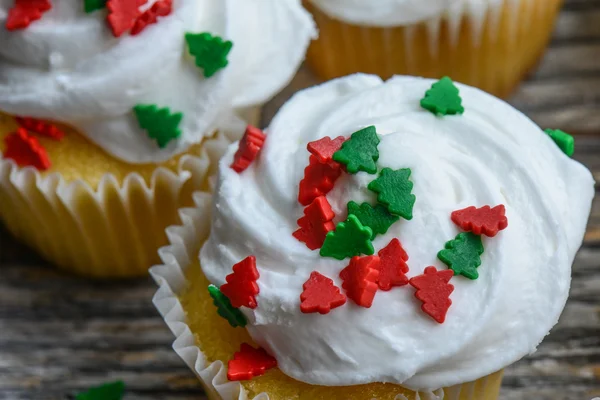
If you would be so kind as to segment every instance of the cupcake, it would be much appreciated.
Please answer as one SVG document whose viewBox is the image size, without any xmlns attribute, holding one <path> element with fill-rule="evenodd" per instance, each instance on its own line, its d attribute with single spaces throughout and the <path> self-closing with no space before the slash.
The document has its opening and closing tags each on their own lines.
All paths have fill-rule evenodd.
<svg viewBox="0 0 600 400">
<path fill-rule="evenodd" d="M 316 36 L 313 21 L 298 0 L 84 0 L 42 0 L 34 2 L 9 0 L 0 2 L 0 219 L 13 234 L 59 266 L 79 274 L 98 277 L 125 277 L 146 274 L 148 267 L 158 262 L 157 249 L 168 242 L 164 228 L 180 222 L 178 209 L 193 205 L 192 192 L 209 189 L 209 177 L 216 168 L 216 161 L 228 144 L 241 138 L 247 123 L 257 124 L 261 105 L 291 80 L 303 58 L 310 39 Z"/>
<path fill-rule="evenodd" d="M 261 141 L 252 141 L 261 150 L 248 154 L 248 135 L 238 145 L 233 144 L 220 162 L 218 182 L 212 206 L 212 228 L 202 216 L 211 205 L 210 197 L 197 198 L 197 208 L 186 210 L 186 224 L 169 230 L 173 244 L 160 250 L 164 264 L 150 270 L 160 287 L 154 302 L 177 338 L 173 348 L 198 375 L 211 399 L 403 399 L 497 400 L 503 369 L 534 350 L 558 320 L 569 294 L 571 265 L 582 241 L 594 194 L 594 181 L 589 170 L 571 158 L 574 140 L 559 129 L 545 132 L 513 107 L 480 90 L 450 81 L 397 76 L 385 82 L 373 75 L 352 75 L 297 93 L 277 114 Z"/>
<path fill-rule="evenodd" d="M 357 72 L 376 74 L 386 79 L 395 74 L 407 74 L 438 79 L 448 74 L 458 81 L 480 88 L 497 96 L 506 97 L 537 63 L 549 40 L 562 0 L 304 0 L 305 6 L 313 13 L 320 32 L 319 39 L 310 46 L 307 62 L 320 78 L 329 79 Z"/>
</svg>

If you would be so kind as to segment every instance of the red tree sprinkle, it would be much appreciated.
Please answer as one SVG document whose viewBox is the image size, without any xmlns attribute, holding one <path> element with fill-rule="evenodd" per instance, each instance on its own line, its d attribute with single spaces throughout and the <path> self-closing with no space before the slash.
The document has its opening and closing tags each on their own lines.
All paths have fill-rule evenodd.
<svg viewBox="0 0 600 400">
<path fill-rule="evenodd" d="M 341 306 L 346 303 L 346 296 L 341 293 L 339 288 L 334 283 L 331 279 L 315 271 L 311 273 L 310 278 L 303 285 L 304 290 L 300 296 L 301 304 L 300 308 L 303 313 L 314 313 L 327 314 L 333 309 Z"/>
<path fill-rule="evenodd" d="M 388 291 L 395 286 L 403 286 L 409 283 L 409 279 L 405 274 L 410 270 L 406 262 L 409 258 L 398 239 L 394 238 L 390 242 L 389 244 L 378 252 L 379 257 L 380 257 L 378 285 L 381 290 Z"/>
<path fill-rule="evenodd" d="M 294 232 L 293 236 L 300 241 L 305 243 L 308 248 L 312 250 L 318 249 L 322 246 L 328 232 L 334 230 L 335 226 L 332 220 L 335 216 L 328 201 L 325 196 L 320 196 L 313 201 L 309 206 L 304 209 L 304 216 L 300 218 L 297 222 L 300 229 Z"/>
<path fill-rule="evenodd" d="M 5 26 L 8 31 L 13 31 L 27 28 L 32 22 L 40 19 L 43 13 L 51 9 L 52 7 L 50 0 L 15 0 L 14 6 L 8 11 L 8 15 Z"/>
<path fill-rule="evenodd" d="M 346 295 L 358 305 L 366 308 L 370 308 L 374 299 L 375 294 L 378 288 L 379 269 L 380 259 L 378 256 L 363 256 L 365 257 L 354 256 L 351 260 L 349 265 L 340 272 L 340 277 L 343 281 L 342 288 L 346 291 Z"/>
<path fill-rule="evenodd" d="M 303 205 L 308 205 L 318 197 L 326 195 L 334 186 L 335 182 L 341 174 L 342 170 L 339 165 L 334 167 L 329 164 L 321 164 L 316 156 L 310 155 L 309 164 L 304 171 L 304 177 L 300 182 L 298 200 Z"/>
<path fill-rule="evenodd" d="M 504 205 L 499 205 L 493 208 L 489 206 L 485 206 L 478 209 L 473 206 L 461 210 L 455 211 L 450 215 L 453 222 L 465 231 L 470 231 L 478 236 L 483 234 L 489 237 L 495 237 L 499 231 L 505 229 L 508 225 L 508 221 L 505 214 L 506 210 Z"/>
<path fill-rule="evenodd" d="M 439 323 L 444 323 L 447 312 L 452 303 L 449 297 L 454 290 L 454 286 L 448 283 L 455 273 L 451 269 L 439 271 L 434 266 L 430 266 L 425 269 L 424 274 L 411 278 L 409 282 L 413 287 L 417 289 L 415 293 L 415 297 L 423 302 L 421 309 Z"/>
<path fill-rule="evenodd" d="M 254 377 L 263 375 L 268 369 L 276 368 L 277 364 L 276 359 L 269 355 L 264 349 L 260 348 L 256 349 L 247 343 L 242 343 L 241 346 L 240 351 L 235 353 L 233 360 L 228 361 L 228 371 L 227 376 L 230 381 L 236 381 L 249 380 Z"/>
<path fill-rule="evenodd" d="M 156 23 L 159 17 L 163 17 L 171 14 L 172 10 L 172 0 L 160 0 L 153 4 L 151 8 L 147 10 L 143 13 L 136 19 L 132 28 L 130 32 L 132 35 L 136 35 L 142 32 L 148 25 Z"/>
<path fill-rule="evenodd" d="M 342 145 L 346 140 L 346 138 L 342 136 L 332 139 L 327 136 L 319 140 L 308 143 L 307 147 L 308 151 L 318 159 L 320 163 L 334 163 L 340 165 L 332 159 L 334 153 L 340 149 Z"/>
<path fill-rule="evenodd" d="M 28 166 L 32 166 L 41 171 L 49 169 L 51 165 L 47 152 L 41 145 L 35 137 L 31 137 L 24 128 L 19 128 L 17 131 L 5 137 L 6 148 L 3 154 L 4 158 L 11 159 L 15 161 L 17 165 L 23 167 Z"/>
<path fill-rule="evenodd" d="M 243 172 L 256 158 L 264 144 L 266 137 L 263 131 L 255 127 L 248 125 L 242 139 L 240 140 L 238 149 L 234 156 L 234 160 L 231 166 L 232 169 L 239 173 Z"/>
<path fill-rule="evenodd" d="M 16 122 L 22 127 L 31 132 L 56 140 L 62 140 L 65 134 L 62 130 L 55 125 L 39 119 L 28 117 L 15 117 Z"/>
<path fill-rule="evenodd" d="M 112 32 L 115 37 L 119 37 L 132 28 L 136 20 L 141 14 L 139 7 L 145 4 L 148 0 L 108 0 L 106 6 L 109 12 L 107 20 Z"/>
<path fill-rule="evenodd" d="M 227 275 L 225 284 L 220 287 L 221 292 L 228 297 L 233 307 L 237 308 L 244 306 L 253 309 L 257 308 L 256 296 L 259 292 L 259 288 L 256 282 L 260 276 L 256 267 L 256 258 L 253 256 L 249 256 L 233 266 L 233 273 Z"/>
</svg>

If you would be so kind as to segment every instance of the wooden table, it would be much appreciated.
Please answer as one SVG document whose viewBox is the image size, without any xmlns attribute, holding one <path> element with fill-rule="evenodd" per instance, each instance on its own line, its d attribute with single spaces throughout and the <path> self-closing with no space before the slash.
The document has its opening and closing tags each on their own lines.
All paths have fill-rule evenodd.
<svg viewBox="0 0 600 400">
<path fill-rule="evenodd" d="M 0 226 L 0 399 L 65 399 L 70 394 L 109 380 L 121 379 L 127 382 L 129 400 L 172 399 L 205 399 L 196 379 L 170 348 L 173 338 L 151 304 L 155 286 L 149 279 L 123 282 L 90 282 L 56 272 L 32 252 L 18 243 Z M 600 0 L 567 0 L 552 45 L 536 74 L 526 82 L 510 101 L 544 127 L 555 127 L 579 134 L 576 157 L 594 171 L 596 181 L 600 183 Z M 528 357 L 507 370 L 501 400 L 587 400 L 600 395 L 600 195 L 595 202 L 584 246 L 575 262 L 570 300 L 559 323 L 533 356 Z M 313 82 L 312 77 L 303 70 L 289 88 L 265 109 L 266 120 L 294 90 Z"/>
</svg>

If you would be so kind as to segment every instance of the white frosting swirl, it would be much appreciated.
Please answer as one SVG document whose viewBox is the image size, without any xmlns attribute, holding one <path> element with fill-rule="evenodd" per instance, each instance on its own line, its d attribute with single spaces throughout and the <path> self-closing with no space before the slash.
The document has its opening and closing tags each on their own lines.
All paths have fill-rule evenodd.
<svg viewBox="0 0 600 400">
<path fill-rule="evenodd" d="M 52 9 L 24 30 L 9 32 L 4 27 L 8 11 L 14 4 L 14 0 L 0 0 L 0 110 L 13 114 L 52 119 L 70 124 L 115 157 L 131 163 L 161 162 L 197 143 L 219 126 L 221 117 L 230 114 L 231 107 L 245 107 L 265 102 L 291 79 L 302 60 L 309 42 L 315 31 L 311 18 L 301 7 L 299 0 L 174 0 L 172 14 L 161 19 L 136 36 L 112 37 L 106 21 L 106 11 L 84 13 L 82 0 L 54 0 Z M 185 32 L 209 32 L 234 42 L 227 67 L 207 80 L 186 50 Z M 185 114 L 181 124 L 182 136 L 162 150 L 140 127 L 131 109 L 137 104 L 155 104 Z M 156 1 L 150 0 L 148 8 Z"/>
<path fill-rule="evenodd" d="M 594 180 L 587 168 L 566 156 L 540 128 L 513 107 L 477 89 L 459 84 L 465 115 L 438 117 L 420 107 L 420 100 L 433 81 L 409 77 L 396 77 L 384 83 L 376 76 L 354 75 L 297 93 L 281 110 L 272 123 L 260 159 L 239 175 L 230 168 L 235 145 L 221 161 L 212 232 L 200 255 L 203 272 L 215 285 L 223 284 L 234 263 L 253 253 L 260 273 L 258 306 L 255 310 L 243 309 L 250 321 L 248 329 L 253 338 L 275 356 L 283 373 L 310 384 L 345 385 L 373 382 L 393 382 L 415 389 L 432 389 L 467 382 L 503 368 L 534 350 L 557 321 L 568 295 L 572 261 L 582 241 L 594 191 Z M 369 125 L 375 125 L 380 136 L 378 168 L 411 168 L 416 200 L 412 221 L 401 220 L 373 241 L 376 252 L 397 237 L 409 254 L 410 277 L 422 274 L 426 267 L 448 268 L 436 258 L 438 251 L 460 232 L 450 219 L 451 212 L 466 207 L 505 204 L 510 226 L 493 238 L 485 238 L 479 279 L 472 281 L 457 275 L 453 279 L 452 304 L 444 324 L 438 324 L 423 312 L 411 286 L 377 292 L 371 309 L 360 308 L 351 301 L 326 315 L 301 313 L 299 305 L 303 284 L 315 269 L 341 285 L 339 273 L 349 262 L 322 257 L 291 236 L 304 209 L 297 201 L 298 185 L 309 157 L 305 144 L 325 136 L 346 136 Z M 376 176 L 361 172 L 355 175 L 343 174 L 327 197 L 336 213 L 335 223 L 346 218 L 346 205 L 349 200 L 376 202 L 375 196 L 366 186 Z"/>
<path fill-rule="evenodd" d="M 353 24 L 371 26 L 399 26 L 408 25 L 432 18 L 441 16 L 446 13 L 454 14 L 466 11 L 471 15 L 481 20 L 485 19 L 485 11 L 492 7 L 507 1 L 515 2 L 515 0 L 311 0 L 311 2 L 330 17 Z"/>
</svg>

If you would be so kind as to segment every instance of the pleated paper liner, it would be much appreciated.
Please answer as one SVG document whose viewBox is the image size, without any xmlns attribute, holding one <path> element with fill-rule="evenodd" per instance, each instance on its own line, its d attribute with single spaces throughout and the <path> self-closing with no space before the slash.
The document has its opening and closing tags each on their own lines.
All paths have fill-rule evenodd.
<svg viewBox="0 0 600 400">
<path fill-rule="evenodd" d="M 58 170 L 41 172 L 32 167 L 19 168 L 12 160 L 0 158 L 0 219 L 12 234 L 40 253 L 44 258 L 63 269 L 84 276 L 99 278 L 118 278 L 144 276 L 150 267 L 160 261 L 156 250 L 169 243 L 165 231 L 168 226 L 180 223 L 178 209 L 193 205 L 192 192 L 210 190 L 211 176 L 215 173 L 217 161 L 231 142 L 240 139 L 229 132 L 219 132 L 208 138 L 185 154 L 174 159 L 170 168 L 144 166 L 139 172 L 90 174 L 90 180 L 68 179 Z M 0 115 L 0 128 L 5 131 L 8 122 L 11 129 L 16 126 L 10 117 Z M 69 136 L 78 134 L 68 132 L 64 140 L 69 140 Z M 92 169 L 103 168 L 91 164 Z M 66 171 L 69 176 L 74 171 Z"/>
<path fill-rule="evenodd" d="M 320 31 L 318 40 L 312 42 L 307 55 L 308 66 L 322 79 L 326 80 L 358 72 L 376 74 L 386 79 L 394 75 L 412 75 L 433 78 L 448 76 L 459 82 L 478 87 L 499 97 L 507 97 L 524 77 L 535 67 L 549 41 L 557 15 L 563 0 L 482 0 L 477 6 L 470 6 L 462 1 L 442 16 L 408 26 L 386 27 L 373 27 L 354 25 L 331 18 L 307 0 L 303 3 L 313 14 Z M 487 5 L 482 14 L 482 5 Z"/>
<path fill-rule="evenodd" d="M 299 400 L 366 400 L 497 400 L 502 378 L 502 371 L 471 382 L 437 390 L 416 393 L 393 384 L 374 384 L 343 387 L 314 386 L 293 380 L 277 369 L 269 371 L 263 376 L 244 382 L 231 382 L 227 380 L 226 364 L 243 342 L 254 343 L 244 328 L 233 328 L 219 316 L 207 291 L 208 282 L 202 273 L 198 259 L 200 248 L 208 236 L 211 222 L 206 218 L 211 209 L 211 196 L 205 193 L 195 193 L 196 207 L 181 210 L 182 225 L 167 229 L 170 245 L 159 250 L 163 264 L 153 267 L 150 271 L 159 288 L 153 299 L 155 305 L 176 338 L 173 345 L 174 350 L 197 376 L 211 400 L 286 400 L 292 398 Z"/>
</svg>

